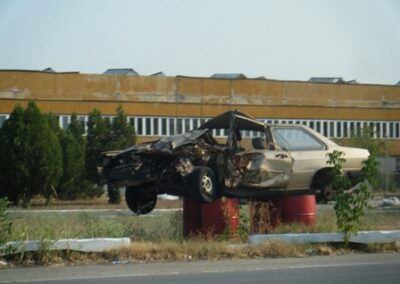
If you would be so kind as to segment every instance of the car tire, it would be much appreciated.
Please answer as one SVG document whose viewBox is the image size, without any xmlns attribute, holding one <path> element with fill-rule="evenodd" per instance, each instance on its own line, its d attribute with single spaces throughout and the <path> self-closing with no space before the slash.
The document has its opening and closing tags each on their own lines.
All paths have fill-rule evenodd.
<svg viewBox="0 0 400 284">
<path fill-rule="evenodd" d="M 317 181 L 313 184 L 312 189 L 316 194 L 317 202 L 319 203 L 326 204 L 330 201 L 334 200 L 336 195 L 335 190 L 332 185 L 333 181 L 333 178 L 329 172 L 324 173 L 326 174 L 320 175 L 317 179 Z"/>
<path fill-rule="evenodd" d="M 215 200 L 217 196 L 217 190 L 214 173 L 212 169 L 208 167 L 197 167 L 192 171 L 191 182 L 191 186 L 195 197 L 201 202 L 205 203 L 209 203 Z"/>
<path fill-rule="evenodd" d="M 144 215 L 150 213 L 155 207 L 157 201 L 157 197 L 156 194 L 149 193 L 143 194 L 142 190 L 136 187 L 126 187 L 125 196 L 126 203 L 130 210 L 136 214 L 139 215 Z"/>
</svg>

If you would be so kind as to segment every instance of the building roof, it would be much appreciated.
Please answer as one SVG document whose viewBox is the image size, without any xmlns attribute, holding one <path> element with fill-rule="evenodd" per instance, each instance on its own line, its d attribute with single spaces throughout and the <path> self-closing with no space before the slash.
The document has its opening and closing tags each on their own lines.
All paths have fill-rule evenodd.
<svg viewBox="0 0 400 284">
<path fill-rule="evenodd" d="M 122 75 L 137 76 L 139 75 L 134 69 L 130 68 L 117 68 L 115 69 L 108 69 L 102 74 L 111 75 Z"/>
<path fill-rule="evenodd" d="M 165 72 L 160 71 L 155 73 L 154 73 L 149 76 L 155 76 L 163 77 L 167 76 L 163 73 Z"/>
<path fill-rule="evenodd" d="M 54 72 L 56 72 L 53 68 L 49 67 L 42 70 L 42 72 L 56 73 Z"/>
<path fill-rule="evenodd" d="M 346 81 L 341 77 L 312 77 L 307 81 L 311 82 L 322 83 L 346 83 Z"/>
<path fill-rule="evenodd" d="M 264 76 L 260 76 L 253 79 L 260 80 L 266 80 L 268 79 Z"/>
<path fill-rule="evenodd" d="M 247 79 L 247 78 L 244 74 L 240 73 L 215 73 L 209 78 L 222 79 L 227 79 L 231 80 L 238 79 Z"/>
</svg>

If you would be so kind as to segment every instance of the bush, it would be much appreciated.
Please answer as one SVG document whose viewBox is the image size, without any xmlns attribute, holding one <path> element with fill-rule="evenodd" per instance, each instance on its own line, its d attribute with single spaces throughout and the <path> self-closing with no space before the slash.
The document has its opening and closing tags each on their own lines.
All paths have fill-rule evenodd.
<svg viewBox="0 0 400 284">
<path fill-rule="evenodd" d="M 42 114 L 34 102 L 29 102 L 28 107 L 24 110 L 18 105 L 13 111 L 9 118 L 4 124 L 0 132 L 0 138 L 2 145 L 0 152 L 0 170 L 2 174 L 0 180 L 0 196 L 6 196 L 16 205 L 21 198 L 26 207 L 33 195 L 39 194 L 43 196 L 48 200 L 55 194 L 55 188 L 58 184 L 61 173 L 62 162 L 61 159 L 61 147 L 57 135 L 51 127 L 46 116 Z"/>
<path fill-rule="evenodd" d="M 348 245 L 351 235 L 357 233 L 361 224 L 361 220 L 368 206 L 368 202 L 371 196 L 371 192 L 369 189 L 369 184 L 375 184 L 378 176 L 378 163 L 372 154 L 368 159 L 363 162 L 363 166 L 361 170 L 361 176 L 358 181 L 357 186 L 351 189 L 351 182 L 347 177 L 342 174 L 342 165 L 347 161 L 343 157 L 344 153 L 336 150 L 327 154 L 329 159 L 327 163 L 332 166 L 333 182 L 332 186 L 336 191 L 336 202 L 334 207 L 337 219 L 337 225 L 339 230 L 343 231 L 345 235 L 344 240 L 346 245 Z"/>
</svg>

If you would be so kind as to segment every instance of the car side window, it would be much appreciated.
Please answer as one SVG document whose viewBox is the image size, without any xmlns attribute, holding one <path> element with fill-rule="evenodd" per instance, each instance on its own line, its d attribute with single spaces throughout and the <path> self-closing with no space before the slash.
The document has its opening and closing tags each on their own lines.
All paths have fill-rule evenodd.
<svg viewBox="0 0 400 284">
<path fill-rule="evenodd" d="M 278 145 L 284 149 L 291 151 L 297 151 L 318 150 L 325 150 L 325 145 L 320 141 L 302 128 L 273 127 L 272 132 L 275 141 Z"/>
</svg>

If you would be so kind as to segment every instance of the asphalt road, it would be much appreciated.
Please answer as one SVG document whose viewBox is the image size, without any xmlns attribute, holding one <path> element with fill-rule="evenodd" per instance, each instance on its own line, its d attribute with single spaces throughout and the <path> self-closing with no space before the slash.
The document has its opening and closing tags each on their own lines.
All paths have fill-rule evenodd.
<svg viewBox="0 0 400 284">
<path fill-rule="evenodd" d="M 60 284 L 83 283 L 111 283 L 115 284 L 124 283 L 205 283 L 209 284 L 216 283 L 220 284 L 227 283 L 231 284 L 240 283 L 338 283 L 364 284 L 400 283 L 400 254 L 357 254 L 353 255 L 296 258 L 216 261 L 185 262 L 142 264 L 123 264 L 88 266 L 51 267 L 38 267 L 7 269 L 0 269 L 0 283 L 55 283 Z"/>
</svg>

